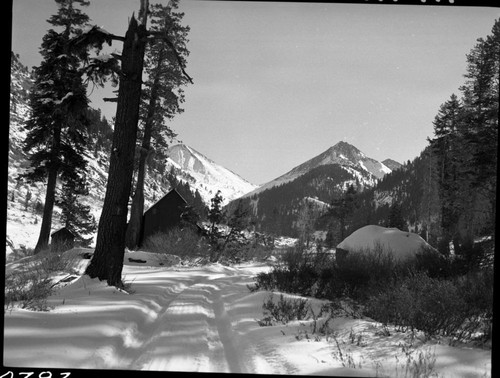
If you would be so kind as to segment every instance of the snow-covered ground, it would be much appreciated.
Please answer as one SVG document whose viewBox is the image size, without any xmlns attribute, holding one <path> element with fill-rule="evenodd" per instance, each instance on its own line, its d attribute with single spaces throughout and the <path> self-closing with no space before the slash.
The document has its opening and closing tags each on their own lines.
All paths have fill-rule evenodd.
<svg viewBox="0 0 500 378">
<path fill-rule="evenodd" d="M 271 268 L 263 262 L 253 262 L 230 267 L 217 264 L 202 266 L 160 266 L 154 254 L 141 252 L 126 253 L 123 273 L 125 282 L 131 283 L 132 294 L 124 292 L 84 275 L 75 275 L 74 281 L 59 288 L 47 301 L 54 308 L 47 312 L 37 312 L 16 308 L 5 311 L 4 366 L 85 369 L 107 369 L 287 374 L 359 376 L 405 376 L 405 367 L 408 356 L 417 364 L 419 355 L 429 362 L 435 356 L 434 370 L 442 377 L 490 377 L 491 350 L 466 346 L 451 346 L 444 340 L 423 343 L 390 328 L 384 331 L 381 325 L 369 319 L 335 318 L 330 324 L 331 336 L 316 337 L 311 333 L 313 320 L 293 321 L 285 325 L 259 326 L 258 320 L 263 318 L 262 304 L 271 294 L 266 291 L 251 292 L 247 287 L 257 273 Z M 74 263 L 82 273 L 89 260 L 77 258 Z M 323 302 L 309 297 L 316 311 Z M 7 274 L 16 269 L 16 263 L 7 265 Z M 72 250 L 73 256 L 78 256 L 87 250 Z M 129 262 L 130 257 L 142 260 L 147 263 Z"/>
</svg>

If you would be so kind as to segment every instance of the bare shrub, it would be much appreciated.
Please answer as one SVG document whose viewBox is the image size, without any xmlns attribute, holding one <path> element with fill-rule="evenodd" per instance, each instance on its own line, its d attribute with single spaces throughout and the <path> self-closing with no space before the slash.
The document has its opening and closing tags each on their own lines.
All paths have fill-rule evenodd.
<svg viewBox="0 0 500 378">
<path fill-rule="evenodd" d="M 53 278 L 57 273 L 66 272 L 64 273 L 80 274 L 75 268 L 80 257 L 73 254 L 63 253 L 54 253 L 48 249 L 41 251 L 37 254 L 27 258 L 6 274 L 5 285 L 5 295 L 4 310 L 11 308 L 17 304 L 22 308 L 44 311 L 50 310 L 47 304 L 47 299 L 55 289 L 57 282 L 54 282 Z"/>
<path fill-rule="evenodd" d="M 31 248 L 26 248 L 26 246 L 22 245 L 21 244 L 19 248 L 12 248 L 12 253 L 6 256 L 6 262 L 11 262 L 16 261 L 29 256 L 33 256 L 35 251 Z"/>
<path fill-rule="evenodd" d="M 368 300 L 364 314 L 384 324 L 392 323 L 404 331 L 422 331 L 429 337 L 438 335 L 451 336 L 457 341 L 468 340 L 477 332 L 487 333 L 491 329 L 493 298 L 492 274 L 484 272 L 453 280 L 446 280 L 429 277 L 425 272 L 419 272 L 407 278 L 397 285 L 393 285 L 384 291 Z"/>
<path fill-rule="evenodd" d="M 261 244 L 255 243 L 250 243 L 242 247 L 239 253 L 242 261 L 252 261 L 250 260 L 259 261 L 264 261 L 270 258 L 273 251 L 272 247 Z"/>
<path fill-rule="evenodd" d="M 267 300 L 263 302 L 264 318 L 260 321 L 267 324 L 259 324 L 264 325 L 271 325 L 273 321 L 279 322 L 286 324 L 293 320 L 303 320 L 308 316 L 309 308 L 307 299 L 297 298 L 286 298 L 281 293 L 278 301 L 274 303 L 274 296 L 272 293 Z"/>
<path fill-rule="evenodd" d="M 45 273 L 38 269 L 31 270 L 27 269 L 23 269 L 15 272 L 8 276 L 5 281 L 5 295 L 4 310 L 11 308 L 17 303 L 23 308 L 44 311 L 48 310 L 47 302 L 47 298 L 52 292 L 52 281 Z"/>
<path fill-rule="evenodd" d="M 178 256 L 179 258 L 189 260 L 206 255 L 208 249 L 203 239 L 198 235 L 196 231 L 190 228 L 186 228 L 182 229 L 178 228 L 174 228 L 165 233 L 159 232 L 149 237 L 143 244 L 142 249 L 146 251 L 161 254 Z"/>
<path fill-rule="evenodd" d="M 299 245 L 287 249 L 284 253 L 280 255 L 277 263 L 269 273 L 261 273 L 256 276 L 254 287 L 249 287 L 250 290 L 275 290 L 309 296 L 318 296 L 317 290 L 321 273 L 325 268 L 333 264 L 333 257 L 327 253 L 319 251 L 309 251 Z"/>
<path fill-rule="evenodd" d="M 44 311 L 48 310 L 47 301 L 47 297 L 53 292 L 53 287 L 51 275 L 56 269 L 55 265 L 57 260 L 56 256 L 51 256 L 48 251 L 42 251 L 40 254 L 31 259 L 25 261 L 23 265 L 15 269 L 8 274 L 5 279 L 5 295 L 4 310 L 11 308 L 17 303 L 23 308 Z"/>
</svg>

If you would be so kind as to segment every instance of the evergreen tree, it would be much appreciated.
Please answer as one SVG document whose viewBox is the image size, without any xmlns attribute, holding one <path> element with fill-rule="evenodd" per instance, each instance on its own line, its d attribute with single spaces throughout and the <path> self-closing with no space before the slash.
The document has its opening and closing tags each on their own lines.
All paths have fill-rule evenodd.
<svg viewBox="0 0 500 378">
<path fill-rule="evenodd" d="M 391 205 L 390 210 L 388 222 L 388 227 L 391 228 L 396 228 L 403 231 L 407 231 L 407 228 L 406 223 L 402 216 L 402 212 L 401 205 L 395 202 Z"/>
<path fill-rule="evenodd" d="M 464 130 L 462 149 L 468 152 L 470 158 L 465 161 L 463 174 L 468 180 L 473 192 L 489 203 L 489 232 L 494 234 L 496 211 L 496 192 L 498 137 L 499 85 L 500 59 L 500 20 L 496 20 L 491 33 L 484 39 L 480 38 L 475 46 L 467 56 L 467 70 L 465 75 L 466 81 L 462 88 L 466 128 Z"/>
<path fill-rule="evenodd" d="M 336 242 L 337 238 L 335 234 L 335 229 L 334 231 L 333 227 L 330 227 L 327 232 L 326 235 L 324 242 L 325 243 L 325 247 L 329 249 L 332 249 L 336 247 Z"/>
<path fill-rule="evenodd" d="M 55 27 L 63 27 L 61 33 L 51 28 L 44 37 L 40 51 L 43 59 L 39 67 L 34 68 L 35 80 L 30 97 L 32 113 L 26 124 L 27 136 L 22 149 L 29 155 L 30 170 L 21 176 L 31 182 L 46 182 L 46 195 L 43 215 L 39 237 L 35 249 L 35 254 L 47 248 L 51 229 L 53 208 L 56 200 L 56 187 L 58 179 L 64 182 L 77 182 L 85 180 L 86 163 L 82 156 L 86 148 L 88 120 L 86 116 L 88 102 L 80 68 L 82 60 L 87 56 L 85 51 L 70 48 L 70 39 L 81 32 L 80 28 L 88 22 L 88 16 L 75 6 L 87 6 L 89 1 L 79 0 L 55 0 L 58 6 L 58 12 L 47 21 Z"/>
<path fill-rule="evenodd" d="M 92 278 L 105 279 L 109 286 L 123 286 L 121 275 L 123 267 L 123 259 L 125 248 L 125 234 L 127 221 L 128 203 L 133 172 L 134 154 L 139 114 L 139 104 L 141 92 L 141 81 L 143 65 L 143 60 L 147 34 L 145 23 L 139 24 L 133 16 L 129 23 L 124 42 L 121 61 L 121 68 L 122 72 L 119 89 L 116 117 L 105 198 L 99 222 L 95 249 L 93 257 L 85 272 Z"/>
<path fill-rule="evenodd" d="M 85 71 L 90 80 L 101 84 L 108 78 L 114 79 L 119 78 L 118 98 L 108 100 L 117 102 L 117 107 L 106 190 L 103 207 L 99 222 L 95 249 L 93 257 L 85 273 L 91 277 L 106 280 L 109 286 L 124 286 L 121 277 L 125 247 L 125 238 L 127 225 L 128 205 L 132 184 L 134 161 L 134 153 L 136 145 L 140 106 L 144 60 L 146 45 L 156 39 L 163 39 L 169 44 L 176 55 L 175 48 L 164 33 L 149 32 L 146 27 L 149 11 L 148 0 L 140 0 L 140 7 L 138 19 L 132 16 L 124 37 L 113 35 L 96 26 L 86 31 L 80 38 L 75 38 L 71 44 L 76 47 L 83 46 L 88 49 L 95 48 L 100 49 L 104 43 L 110 44 L 114 40 L 123 41 L 123 49 L 120 56 L 115 54 L 112 59 L 103 59 L 95 58 L 89 61 Z M 177 58 L 177 64 L 182 65 L 182 61 Z M 181 66 L 182 73 L 190 79 L 184 71 Z"/>
<path fill-rule="evenodd" d="M 499 67 L 500 26 L 497 19 L 491 35 L 484 40 L 479 38 L 477 44 L 467 56 L 467 64 L 466 83 L 460 88 L 464 96 L 460 100 L 454 95 L 442 106 L 434 122 L 434 131 L 435 137 L 431 142 L 436 159 L 441 207 L 441 224 L 443 236 L 440 243 L 444 252 L 448 252 L 449 241 L 454 243 L 455 251 L 461 250 L 460 246 L 464 243 L 472 244 L 474 236 L 486 231 L 493 234 L 496 212 L 496 181 L 498 137 Z"/>
<path fill-rule="evenodd" d="M 184 14 L 170 11 L 178 7 L 178 0 L 171 0 L 167 7 L 160 4 L 152 5 L 150 10 L 151 22 L 151 31 L 165 34 L 169 39 L 159 39 L 147 46 L 144 67 L 148 79 L 145 81 L 141 98 L 142 144 L 140 150 L 138 162 L 138 173 L 134 196 L 132 200 L 130 221 L 127 230 L 127 247 L 132 250 L 138 246 L 142 225 L 144 206 L 144 184 L 146 173 L 146 165 L 153 152 L 153 146 L 158 158 L 165 157 L 162 151 L 167 149 L 167 140 L 176 137 L 175 133 L 165 124 L 165 120 L 174 118 L 175 114 L 181 113 L 180 103 L 184 101 L 184 94 L 180 87 L 187 84 L 188 80 L 183 74 L 176 60 L 180 58 L 184 66 L 185 58 L 189 53 L 186 47 L 186 41 L 189 28 L 179 25 Z M 170 44 L 176 46 L 174 50 Z"/>
<path fill-rule="evenodd" d="M 79 201 L 79 195 L 76 193 L 84 194 L 88 194 L 86 189 L 75 190 L 75 186 L 74 183 L 65 183 L 62 188 L 60 199 L 58 203 L 61 209 L 61 215 L 60 219 L 67 229 L 71 231 L 76 236 L 76 240 L 80 242 L 84 245 L 89 245 L 93 239 L 91 238 L 84 239 L 84 235 L 94 232 L 97 228 L 96 220 L 90 212 L 90 206 L 84 205 Z"/>
<path fill-rule="evenodd" d="M 235 210 L 227 218 L 227 222 L 228 230 L 224 238 L 223 244 L 220 249 L 224 251 L 229 244 L 234 242 L 240 245 L 247 239 L 241 233 L 248 227 L 249 223 L 249 217 L 250 213 L 249 208 L 245 206 L 243 201 L 239 200 Z M 237 257 L 233 254 L 232 258 Z"/>
<path fill-rule="evenodd" d="M 305 199 L 302 202 L 298 212 L 297 218 L 295 226 L 298 232 L 299 236 L 299 243 L 307 248 L 309 248 L 313 236 L 314 230 L 315 232 L 314 226 L 316 219 L 316 212 L 314 206 L 312 202 Z"/>
<path fill-rule="evenodd" d="M 434 129 L 435 139 L 431 140 L 432 148 L 437 160 L 439 194 L 441 205 L 441 227 L 443 231 L 442 252 L 448 254 L 447 245 L 452 240 L 458 241 L 458 223 L 460 215 L 463 210 L 463 203 L 460 197 L 460 186 L 459 177 L 460 167 L 463 161 L 463 155 L 464 151 L 461 147 L 461 137 L 460 133 L 462 128 L 460 124 L 463 120 L 463 109 L 456 95 L 453 94 L 448 101 L 441 106 L 437 115 L 433 123 Z"/>
<path fill-rule="evenodd" d="M 218 227 L 223 221 L 224 217 L 224 213 L 222 209 L 222 204 L 223 198 L 220 190 L 218 190 L 214 197 L 211 200 L 211 205 L 208 212 L 208 220 L 210 223 L 210 230 L 211 234 L 217 235 Z"/>
<path fill-rule="evenodd" d="M 423 195 L 421 200 L 419 209 L 422 216 L 420 220 L 422 227 L 421 235 L 429 244 L 435 244 L 440 228 L 435 219 L 437 214 L 440 214 L 440 210 L 439 197 L 437 165 L 437 160 L 432 148 L 426 148 L 422 153 L 425 172 L 423 175 L 422 184 L 422 191 Z"/>
<path fill-rule="evenodd" d="M 210 261 L 217 261 L 219 257 L 222 250 L 222 243 L 223 233 L 221 227 L 220 227 L 225 218 L 225 214 L 222 209 L 222 204 L 223 198 L 219 189 L 211 200 L 211 204 L 208 211 L 208 220 L 210 223 L 208 234 L 209 243 L 211 247 L 211 252 Z"/>
<path fill-rule="evenodd" d="M 332 218 L 332 221 L 336 221 L 338 225 L 340 242 L 346 237 L 346 233 L 348 224 L 348 219 L 354 210 L 356 206 L 356 202 L 355 201 L 357 192 L 352 184 L 347 188 L 346 192 L 339 197 L 332 200 L 328 211 L 328 215 Z"/>
</svg>

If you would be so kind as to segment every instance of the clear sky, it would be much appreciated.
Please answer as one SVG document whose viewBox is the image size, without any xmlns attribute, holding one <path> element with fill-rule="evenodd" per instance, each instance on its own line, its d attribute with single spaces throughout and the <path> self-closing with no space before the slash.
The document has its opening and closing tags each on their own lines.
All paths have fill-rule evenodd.
<svg viewBox="0 0 500 378">
<path fill-rule="evenodd" d="M 500 17 L 500 8 L 479 7 L 375 4 L 213 1 L 181 0 L 180 10 L 185 12 L 184 24 L 191 26 L 187 71 L 194 81 L 186 90 L 185 112 L 170 122 L 180 140 L 251 182 L 262 185 L 343 140 L 354 145 L 370 157 L 380 160 L 390 158 L 402 162 L 415 159 L 427 144 L 426 138 L 432 136 L 432 122 L 439 108 L 464 82 L 467 55 L 479 39 L 489 35 L 495 19 Z M 13 0 L 13 52 L 20 54 L 22 63 L 30 67 L 40 63 L 39 49 L 42 37 L 50 26 L 46 21 L 57 9 L 54 0 Z M 115 34 L 124 35 L 129 17 L 139 8 L 139 0 L 91 0 L 91 6 L 85 9 L 92 22 Z M 102 102 L 100 98 L 109 96 L 109 91 L 94 89 L 91 106 L 101 108 L 108 118 L 114 115 L 116 105 Z M 122 44 L 115 41 L 113 47 L 120 50 Z"/>
</svg>

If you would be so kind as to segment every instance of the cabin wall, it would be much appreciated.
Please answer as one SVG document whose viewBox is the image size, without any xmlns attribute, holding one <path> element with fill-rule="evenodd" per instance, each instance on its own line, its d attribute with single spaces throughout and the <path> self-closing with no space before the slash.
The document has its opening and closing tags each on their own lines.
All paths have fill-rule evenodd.
<svg viewBox="0 0 500 378">
<path fill-rule="evenodd" d="M 187 203 L 179 195 L 171 194 L 173 195 L 168 195 L 163 198 L 147 211 L 144 215 L 143 229 L 142 233 L 141 244 L 150 236 L 158 232 L 168 232 L 168 230 L 179 225 L 182 213 Z"/>
</svg>

